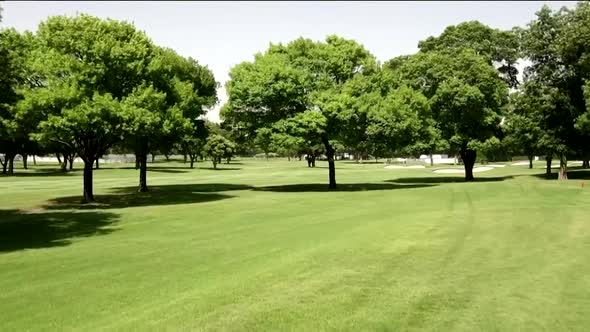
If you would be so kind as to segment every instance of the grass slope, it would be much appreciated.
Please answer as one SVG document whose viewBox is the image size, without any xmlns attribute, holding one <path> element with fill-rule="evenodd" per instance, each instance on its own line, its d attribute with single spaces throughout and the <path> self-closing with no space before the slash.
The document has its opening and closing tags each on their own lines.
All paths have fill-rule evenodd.
<svg viewBox="0 0 590 332">
<path fill-rule="evenodd" d="M 537 331 L 586 330 L 590 323 L 590 188 L 580 185 L 590 174 L 581 170 L 570 173 L 574 180 L 563 182 L 544 180 L 542 161 L 532 171 L 523 166 L 510 166 L 475 175 L 480 181 L 463 184 L 460 175 L 434 174 L 431 169 L 384 169 L 382 164 L 337 163 L 338 192 L 326 192 L 327 165 L 320 161 L 316 169 L 308 169 L 303 162 L 241 160 L 216 171 L 199 162 L 200 169 L 190 170 L 180 163 L 155 164 L 148 173 L 149 194 L 135 193 L 139 173 L 130 167 L 107 170 L 106 165 L 95 173 L 96 195 L 101 204 L 90 208 L 78 205 L 82 180 L 80 170 L 68 175 L 51 171 L 54 166 L 40 166 L 12 177 L 0 177 L 0 318 L 3 331 L 74 330 L 155 330 L 268 331 L 371 330 Z"/>
</svg>

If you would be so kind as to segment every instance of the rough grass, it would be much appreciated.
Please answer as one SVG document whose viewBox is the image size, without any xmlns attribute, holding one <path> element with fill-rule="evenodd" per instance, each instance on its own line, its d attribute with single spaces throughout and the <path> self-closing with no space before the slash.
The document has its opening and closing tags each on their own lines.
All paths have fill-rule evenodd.
<svg viewBox="0 0 590 332">
<path fill-rule="evenodd" d="M 11 177 L 0 177 L 0 322 L 2 331 L 73 330 L 77 331 L 106 330 L 317 331 L 405 330 L 502 331 L 586 331 L 590 325 L 590 186 L 580 186 L 590 178 L 590 172 L 573 170 L 567 183 L 544 179 L 542 161 L 532 171 L 523 166 L 509 166 L 477 174 L 475 183 L 462 183 L 460 175 L 434 174 L 431 169 L 383 169 L 384 164 L 337 162 L 338 192 L 326 191 L 327 165 L 320 161 L 316 169 L 308 169 L 305 162 L 242 160 L 213 171 L 208 163 L 201 163 L 192 171 L 177 162 L 155 164 L 147 174 L 151 192 L 136 193 L 137 171 L 128 166 L 109 170 L 105 164 L 95 175 L 97 205 L 80 206 L 81 171 L 66 175 L 54 171 L 55 166 L 38 166 Z"/>
</svg>

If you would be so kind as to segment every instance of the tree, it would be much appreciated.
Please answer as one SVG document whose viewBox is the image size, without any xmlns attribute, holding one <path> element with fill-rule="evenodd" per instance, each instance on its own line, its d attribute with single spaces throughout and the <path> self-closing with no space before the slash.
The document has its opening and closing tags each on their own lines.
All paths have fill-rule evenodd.
<svg viewBox="0 0 590 332">
<path fill-rule="evenodd" d="M 139 192 L 144 192 L 148 190 L 147 185 L 147 157 L 150 138 L 155 138 L 165 135 L 163 124 L 167 105 L 165 104 L 166 94 L 156 91 L 152 86 L 139 86 L 129 96 L 125 98 L 124 104 L 130 117 L 130 125 L 129 136 L 133 138 L 136 145 L 136 155 L 138 158 L 138 164 L 140 168 Z"/>
<path fill-rule="evenodd" d="M 585 112 L 576 119 L 575 128 L 582 133 L 586 135 L 590 135 L 590 112 Z M 589 110 L 590 108 L 590 82 L 587 82 L 584 87 L 584 94 L 586 102 L 586 109 Z M 590 168 L 590 156 L 587 154 L 583 154 L 583 168 Z"/>
<path fill-rule="evenodd" d="M 467 182 L 473 180 L 472 170 L 477 156 L 476 151 L 478 144 L 497 134 L 501 119 L 500 114 L 502 107 L 507 103 L 508 88 L 504 81 L 498 76 L 496 71 L 491 65 L 486 57 L 477 55 L 475 51 L 470 49 L 464 49 L 453 55 L 433 51 L 426 53 L 420 52 L 405 61 L 395 70 L 395 74 L 399 79 L 410 87 L 421 91 L 429 101 L 434 127 L 440 134 L 433 132 L 426 137 L 432 137 L 433 145 L 439 145 L 443 142 L 448 142 L 451 149 L 460 153 L 465 169 L 465 178 Z"/>
<path fill-rule="evenodd" d="M 31 84 L 30 79 L 31 74 L 28 65 L 31 51 L 34 46 L 34 40 L 30 33 L 19 34 L 15 29 L 5 29 L 0 32 L 0 151 L 5 155 L 0 160 L 3 169 L 2 174 L 13 174 L 13 164 L 15 156 L 20 153 L 26 161 L 26 156 L 35 145 L 30 140 L 29 135 L 31 128 L 35 126 L 34 118 L 27 118 L 19 117 L 17 104 L 23 97 L 22 89 Z"/>
<path fill-rule="evenodd" d="M 306 129 L 313 129 L 313 133 L 302 131 L 297 131 L 306 135 L 322 133 L 317 138 L 324 147 L 329 167 L 329 189 L 335 189 L 336 185 L 334 156 L 335 150 L 330 141 L 337 140 L 346 135 L 346 129 L 339 116 L 343 108 L 340 102 L 340 91 L 344 83 L 356 76 L 372 74 L 378 67 L 375 58 L 362 46 L 354 41 L 334 36 L 328 36 L 324 42 L 315 42 L 309 39 L 300 38 L 285 45 L 281 44 L 271 45 L 264 54 L 256 54 L 253 62 L 244 62 L 232 68 L 226 88 L 229 96 L 228 106 L 224 108 L 224 117 L 240 121 L 253 130 L 263 127 L 269 127 L 281 120 L 305 123 Z"/>
<path fill-rule="evenodd" d="M 259 128 L 256 132 L 255 144 L 264 152 L 266 160 L 268 160 L 268 153 L 270 152 L 272 140 L 271 139 L 272 131 L 270 128 L 266 128 L 262 127 L 264 128 Z"/>
<path fill-rule="evenodd" d="M 49 115 L 48 119 L 41 122 L 39 136 L 43 139 L 58 142 L 76 151 L 84 163 L 84 185 L 83 194 L 84 202 L 94 202 L 93 187 L 93 165 L 95 160 L 114 144 L 122 139 L 127 130 L 125 126 L 128 121 L 128 116 L 122 108 L 120 103 L 109 94 L 102 95 L 97 92 L 93 96 L 72 108 L 65 109 L 58 115 Z"/>
<path fill-rule="evenodd" d="M 562 36 L 558 40 L 557 48 L 562 56 L 562 60 L 565 68 L 565 88 L 567 92 L 574 111 L 572 115 L 574 124 L 574 136 L 571 142 L 571 149 L 579 153 L 583 160 L 584 167 L 589 167 L 590 159 L 590 130 L 588 130 L 588 119 L 590 119 L 590 110 L 588 107 L 588 83 L 590 79 L 590 48 L 588 45 L 590 38 L 590 4 L 586 2 L 579 2 L 574 10 L 563 9 L 562 23 L 563 27 L 560 31 Z"/>
<path fill-rule="evenodd" d="M 206 144 L 204 148 L 205 153 L 211 158 L 213 165 L 214 169 L 216 169 L 218 163 L 221 163 L 221 159 L 224 158 L 228 159 L 229 164 L 229 159 L 233 155 L 234 147 L 233 143 L 224 137 L 218 134 L 214 134 L 208 138 Z"/>
<path fill-rule="evenodd" d="M 523 90 L 513 93 L 510 97 L 509 109 L 503 127 L 507 135 L 505 139 L 506 144 L 518 152 L 522 152 L 528 157 L 529 163 L 529 168 L 533 169 L 533 159 L 534 155 L 547 149 L 541 145 L 541 139 L 543 132 L 541 127 L 543 124 L 541 110 L 543 106 L 542 104 L 543 100 L 533 91 L 534 87 L 531 83 L 525 83 Z"/>
<path fill-rule="evenodd" d="M 180 143 L 181 149 L 190 159 L 190 166 L 191 170 L 194 166 L 194 163 L 199 155 L 203 153 L 209 132 L 204 120 L 198 120 L 193 124 L 189 124 L 182 138 Z"/>
<path fill-rule="evenodd" d="M 528 24 L 527 28 L 521 31 L 522 54 L 532 63 L 525 70 L 525 82 L 534 87 L 538 97 L 542 100 L 541 117 L 543 121 L 541 127 L 543 132 L 540 142 L 559 156 L 560 164 L 558 179 L 563 180 L 567 179 L 567 156 L 580 137 L 575 128 L 576 120 L 584 111 L 582 77 L 576 73 L 576 57 L 571 53 L 583 54 L 582 50 L 575 46 L 573 39 L 584 36 L 577 36 L 577 32 L 573 30 L 568 31 L 569 27 L 576 26 L 574 16 L 568 15 L 568 11 L 564 8 L 554 13 L 549 7 L 543 6 L 541 10 L 536 13 L 537 18 Z M 572 53 L 570 47 L 576 50 Z"/>
<path fill-rule="evenodd" d="M 519 57 L 519 48 L 518 29 L 507 31 L 491 28 L 477 21 L 467 21 L 456 25 L 452 25 L 446 28 L 440 36 L 436 37 L 432 36 L 424 40 L 419 42 L 418 46 L 421 52 L 429 52 L 433 51 L 451 54 L 466 48 L 474 50 L 477 55 L 487 57 L 489 64 L 494 64 L 504 80 L 512 88 L 516 88 L 519 84 L 517 77 L 518 71 L 515 66 Z"/>
<path fill-rule="evenodd" d="M 417 148 L 417 144 L 421 142 L 424 144 L 432 139 L 432 128 L 434 124 L 430 112 L 430 106 L 427 98 L 421 93 L 406 86 L 402 86 L 389 94 L 377 105 L 369 111 L 369 124 L 367 131 L 371 141 L 381 150 L 387 150 L 390 156 L 397 151 L 415 152 L 411 150 Z"/>
<path fill-rule="evenodd" d="M 56 142 L 76 151 L 85 164 L 84 169 L 84 202 L 94 202 L 92 183 L 93 162 L 113 145 L 123 139 L 124 135 L 131 129 L 128 125 L 132 117 L 126 111 L 130 109 L 121 103 L 142 85 L 149 62 L 152 45 L 148 38 L 128 23 L 111 20 L 103 20 L 87 15 L 80 15 L 75 17 L 55 16 L 40 24 L 36 34 L 40 46 L 36 55 L 38 62 L 37 71 L 43 78 L 41 90 L 47 98 L 50 105 L 61 103 L 66 107 L 54 107 L 44 120 L 40 121 L 36 137 L 48 141 Z M 32 92 L 30 96 L 36 96 L 38 92 Z"/>
<path fill-rule="evenodd" d="M 177 129 L 191 126 L 192 122 L 206 113 L 207 108 L 215 104 L 217 100 L 215 89 L 217 85 L 210 70 L 202 66 L 195 60 L 191 58 L 186 59 L 178 55 L 173 50 L 154 46 L 143 78 L 144 84 L 128 98 L 128 106 L 136 109 L 131 132 L 128 138 L 128 146 L 135 150 L 136 164 L 139 169 L 139 191 L 144 192 L 148 190 L 147 183 L 147 155 L 151 150 L 152 156 L 156 149 L 164 143 L 170 148 L 173 142 L 179 141 L 184 138 L 184 132 Z"/>
<path fill-rule="evenodd" d="M 301 150 L 305 148 L 304 141 L 301 137 L 292 136 L 285 133 L 275 133 L 277 132 L 271 134 L 271 150 L 276 152 L 280 155 L 287 156 L 290 162 L 290 158 L 298 154 Z"/>
</svg>

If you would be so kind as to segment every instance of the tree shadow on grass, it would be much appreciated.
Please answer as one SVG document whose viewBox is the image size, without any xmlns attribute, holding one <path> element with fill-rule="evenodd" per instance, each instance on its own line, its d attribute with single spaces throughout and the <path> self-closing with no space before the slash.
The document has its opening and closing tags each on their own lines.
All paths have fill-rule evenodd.
<svg viewBox="0 0 590 332">
<path fill-rule="evenodd" d="M 415 177 L 399 178 L 385 181 L 390 183 L 405 184 L 430 184 L 453 183 L 469 183 L 464 180 L 464 176 L 441 176 L 439 177 Z M 514 178 L 514 176 L 510 176 L 494 177 L 477 177 L 470 183 L 477 182 L 497 182 L 506 180 Z"/>
<path fill-rule="evenodd" d="M 148 171 L 161 170 L 189 170 L 190 168 L 188 162 L 186 166 L 152 166 L 149 162 L 148 165 L 147 169 Z M 105 169 L 121 169 L 136 170 L 140 170 L 132 166 L 125 166 L 123 167 L 116 167 L 108 168 L 110 167 L 105 167 Z"/>
<path fill-rule="evenodd" d="M 4 175 L 0 174 L 0 177 L 51 177 L 55 176 L 59 177 L 61 176 L 65 177 L 83 173 L 79 170 L 75 169 L 73 170 L 69 170 L 66 172 L 61 171 L 61 169 L 57 168 L 55 169 L 30 169 L 27 171 L 20 169 L 15 169 L 13 175 Z"/>
<path fill-rule="evenodd" d="M 261 187 L 257 187 L 252 190 L 257 191 L 284 192 L 350 192 L 367 191 L 384 190 L 407 189 L 411 189 L 429 187 L 434 186 L 427 184 L 412 184 L 406 185 L 387 183 L 356 183 L 352 184 L 348 183 L 338 184 L 336 189 L 329 189 L 327 183 L 314 183 L 310 184 L 300 184 L 282 185 Z"/>
<path fill-rule="evenodd" d="M 227 184 L 214 184 L 186 184 L 174 185 L 148 186 L 148 192 L 137 192 L 137 186 L 116 188 L 113 189 L 111 194 L 107 194 L 95 195 L 96 203 L 88 204 L 81 203 L 81 196 L 58 197 L 48 201 L 44 208 L 49 209 L 114 209 L 132 207 L 186 204 L 201 203 L 215 201 L 235 197 L 231 195 L 216 193 L 220 192 L 234 190 L 246 190 L 251 188 L 251 186 Z"/>
<path fill-rule="evenodd" d="M 575 168 L 568 168 L 568 174 L 567 172 L 568 179 L 573 180 L 590 180 L 590 170 L 581 168 L 580 166 Z M 534 174 L 533 176 L 543 179 L 552 180 L 556 180 L 558 177 L 558 169 L 554 169 L 551 174 L 548 175 L 544 173 Z"/>
<path fill-rule="evenodd" d="M 189 172 L 189 170 L 169 169 L 148 168 L 147 170 L 150 172 L 169 173 L 176 174 L 181 173 L 185 173 Z"/>
<path fill-rule="evenodd" d="M 104 212 L 49 212 L 29 213 L 19 210 L 0 210 L 0 253 L 32 248 L 43 248 L 69 245 L 75 238 L 109 234 L 117 229 L 111 226 L 120 219 L 117 214 Z"/>
<path fill-rule="evenodd" d="M 198 169 L 210 170 L 219 171 L 224 171 L 237 170 L 241 170 L 241 168 L 229 167 L 218 166 L 218 168 L 208 167 L 198 167 Z"/>
</svg>

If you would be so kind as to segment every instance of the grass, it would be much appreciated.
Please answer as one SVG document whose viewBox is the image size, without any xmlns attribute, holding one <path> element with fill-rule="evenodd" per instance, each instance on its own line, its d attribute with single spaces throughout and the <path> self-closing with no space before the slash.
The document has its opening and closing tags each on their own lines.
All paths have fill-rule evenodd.
<svg viewBox="0 0 590 332">
<path fill-rule="evenodd" d="M 38 166 L 11 177 L 0 177 L 0 318 L 2 331 L 48 330 L 71 331 L 111 330 L 172 331 L 200 330 L 219 331 L 324 331 L 442 331 L 585 331 L 590 325 L 590 188 L 580 186 L 590 178 L 590 172 L 573 170 L 567 183 L 544 179 L 543 161 L 530 171 L 526 166 L 510 166 L 476 174 L 477 182 L 463 183 L 460 176 L 432 173 L 432 169 L 384 169 L 382 163 L 337 163 L 338 192 L 326 192 L 327 166 L 323 161 L 313 170 L 301 162 L 241 160 L 233 165 L 220 165 L 224 171 L 211 170 L 208 162 L 191 171 L 179 162 L 159 163 L 148 172 L 149 193 L 135 193 L 139 173 L 129 165 L 110 170 L 105 164 L 95 174 L 96 206 L 79 205 L 82 179 L 80 170 L 67 175 L 54 171 L 55 166 Z"/>
</svg>

